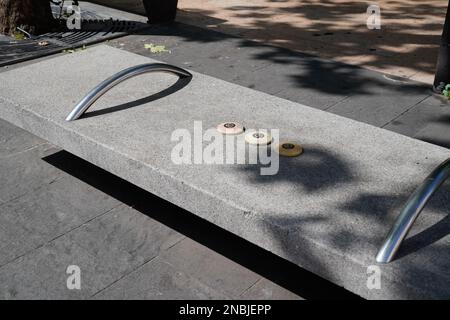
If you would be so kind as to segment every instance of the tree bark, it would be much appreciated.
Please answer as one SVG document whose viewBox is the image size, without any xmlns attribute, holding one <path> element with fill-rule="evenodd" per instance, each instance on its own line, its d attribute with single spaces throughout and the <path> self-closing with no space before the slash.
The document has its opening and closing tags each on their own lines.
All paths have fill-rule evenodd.
<svg viewBox="0 0 450 320">
<path fill-rule="evenodd" d="M 449 48 L 450 44 L 450 0 L 449 2 L 441 39 L 441 43 L 439 51 L 434 83 L 433 87 L 436 92 L 442 92 L 446 84 L 450 84 L 450 52 Z"/>
<path fill-rule="evenodd" d="M 7 34 L 13 34 L 16 30 L 17 26 L 32 34 L 39 34 L 47 32 L 52 28 L 54 21 L 52 14 L 49 0 L 0 0 L 0 33 Z"/>
</svg>

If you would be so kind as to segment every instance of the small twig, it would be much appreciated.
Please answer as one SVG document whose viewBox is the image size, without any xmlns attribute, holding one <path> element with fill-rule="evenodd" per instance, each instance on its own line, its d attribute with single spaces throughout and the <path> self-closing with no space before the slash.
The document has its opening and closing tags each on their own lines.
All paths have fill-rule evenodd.
<svg viewBox="0 0 450 320">
<path fill-rule="evenodd" d="M 28 36 L 28 38 L 32 38 L 32 35 L 26 31 L 19 27 L 16 27 L 16 29 L 17 29 L 24 34 Z"/>
</svg>

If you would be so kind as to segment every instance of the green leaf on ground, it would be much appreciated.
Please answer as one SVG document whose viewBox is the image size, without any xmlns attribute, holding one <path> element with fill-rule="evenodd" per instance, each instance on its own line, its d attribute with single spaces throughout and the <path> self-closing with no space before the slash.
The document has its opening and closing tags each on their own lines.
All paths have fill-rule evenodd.
<svg viewBox="0 0 450 320">
<path fill-rule="evenodd" d="M 443 95 L 449 99 L 450 99 L 450 84 L 447 84 L 445 87 L 445 88 L 442 93 Z"/>
<path fill-rule="evenodd" d="M 84 44 L 81 48 L 73 49 L 66 49 L 62 50 L 62 53 L 74 53 L 80 51 L 82 51 L 86 49 L 86 47 Z"/>
<path fill-rule="evenodd" d="M 13 36 L 15 40 L 24 40 L 26 39 L 26 35 L 23 33 L 19 31 L 15 31 L 17 32 L 14 32 Z"/>
<path fill-rule="evenodd" d="M 152 43 L 148 44 L 144 44 L 144 48 L 150 50 L 151 53 L 159 54 L 160 53 L 169 52 L 170 54 L 170 51 L 166 49 L 167 48 L 163 45 L 155 45 Z"/>
</svg>

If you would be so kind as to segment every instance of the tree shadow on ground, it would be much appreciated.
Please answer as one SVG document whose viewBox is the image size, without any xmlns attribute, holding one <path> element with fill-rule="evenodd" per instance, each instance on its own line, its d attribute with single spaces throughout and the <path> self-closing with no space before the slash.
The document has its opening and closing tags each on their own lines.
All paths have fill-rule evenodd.
<svg viewBox="0 0 450 320">
<path fill-rule="evenodd" d="M 369 30 L 366 25 L 368 4 L 366 2 L 344 1 L 303 0 L 301 1 L 274 1 L 260 2 L 265 5 L 229 6 L 217 6 L 218 9 L 199 9 L 198 7 L 184 8 L 187 12 L 181 12 L 181 21 L 259 41 L 267 42 L 303 52 L 315 54 L 322 57 L 338 59 L 352 63 L 352 58 L 358 65 L 374 67 L 378 69 L 411 69 L 404 75 L 411 76 L 414 72 L 433 74 L 440 40 L 447 3 L 435 1 L 416 3 L 401 1 L 386 3 L 380 1 L 382 24 L 381 30 Z M 229 17 L 224 19 L 218 19 L 214 17 Z"/>
<path fill-rule="evenodd" d="M 249 70 L 241 70 L 233 64 L 246 61 L 250 67 L 253 63 L 256 69 L 252 71 L 257 79 L 261 69 L 261 78 L 268 66 L 274 66 L 273 75 L 265 84 L 269 87 L 271 80 L 275 83 L 283 82 L 286 90 L 310 89 L 318 94 L 322 93 L 339 96 L 343 98 L 349 95 L 377 95 L 383 90 L 394 92 L 407 96 L 412 94 L 423 95 L 428 95 L 430 87 L 428 85 L 412 81 L 401 82 L 395 82 L 388 80 L 377 73 L 371 72 L 358 66 L 320 58 L 316 56 L 291 50 L 278 46 L 270 45 L 248 40 L 242 38 L 181 23 L 175 23 L 164 26 L 152 26 L 137 33 L 138 36 L 167 37 L 176 38 L 171 43 L 174 47 L 173 52 L 160 58 L 180 60 L 184 58 L 192 64 L 200 67 L 202 73 L 201 65 L 209 62 L 217 64 L 215 68 L 222 68 L 228 72 L 233 67 L 234 77 L 225 80 L 239 83 L 239 79 L 248 76 Z M 191 53 L 177 52 L 178 42 L 183 42 L 195 48 L 196 55 L 192 56 Z M 248 49 L 241 52 L 237 51 L 241 48 Z M 230 45 L 236 50 L 230 52 Z M 242 76 L 239 72 L 245 72 Z M 243 84 L 251 87 L 251 84 Z M 230 56 L 231 60 L 225 59 Z M 185 46 L 180 46 L 181 50 Z"/>
</svg>

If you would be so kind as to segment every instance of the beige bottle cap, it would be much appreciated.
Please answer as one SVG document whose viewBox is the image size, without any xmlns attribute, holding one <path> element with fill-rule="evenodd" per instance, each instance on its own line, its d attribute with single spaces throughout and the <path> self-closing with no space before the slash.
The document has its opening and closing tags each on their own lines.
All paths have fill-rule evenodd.
<svg viewBox="0 0 450 320">
<path fill-rule="evenodd" d="M 223 134 L 232 135 L 236 135 L 244 132 L 244 127 L 238 123 L 234 122 L 224 122 L 226 123 L 222 123 L 217 126 L 217 131 Z"/>
<path fill-rule="evenodd" d="M 272 137 L 270 133 L 268 131 L 264 130 L 265 131 L 256 131 L 250 132 L 245 135 L 245 138 L 246 142 L 252 145 L 267 145 L 271 143 L 272 141 Z"/>
</svg>

